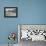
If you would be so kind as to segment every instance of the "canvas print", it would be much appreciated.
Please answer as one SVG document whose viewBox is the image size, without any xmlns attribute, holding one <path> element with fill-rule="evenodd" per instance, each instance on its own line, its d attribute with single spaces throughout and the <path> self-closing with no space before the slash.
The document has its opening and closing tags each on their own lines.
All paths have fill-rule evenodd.
<svg viewBox="0 0 46 46">
<path fill-rule="evenodd" d="M 5 7 L 4 10 L 4 16 L 7 17 L 17 17 L 17 7 Z"/>
</svg>

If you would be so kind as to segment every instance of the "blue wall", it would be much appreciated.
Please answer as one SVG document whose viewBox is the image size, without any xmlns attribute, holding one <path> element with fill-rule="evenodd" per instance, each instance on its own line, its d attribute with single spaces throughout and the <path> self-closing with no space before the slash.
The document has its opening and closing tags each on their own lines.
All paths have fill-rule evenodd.
<svg viewBox="0 0 46 46">
<path fill-rule="evenodd" d="M 46 24 L 46 0 L 0 0 L 0 45 L 1 43 L 5 44 L 6 43 L 7 45 L 8 41 L 7 37 L 9 33 L 10 32 L 16 32 L 17 33 L 18 32 L 17 27 L 18 24 Z M 4 7 L 10 7 L 8 6 L 15 7 L 17 6 L 18 8 L 18 18 L 4 18 Z M 17 43 L 17 40 L 16 41 Z"/>
</svg>

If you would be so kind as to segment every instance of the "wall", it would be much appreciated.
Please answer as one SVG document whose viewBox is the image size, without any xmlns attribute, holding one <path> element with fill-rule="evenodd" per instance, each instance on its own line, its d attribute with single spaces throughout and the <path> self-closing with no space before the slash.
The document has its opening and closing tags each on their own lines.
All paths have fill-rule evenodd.
<svg viewBox="0 0 46 46">
<path fill-rule="evenodd" d="M 8 42 L 7 35 L 8 37 L 9 32 L 16 32 L 17 33 L 18 32 L 17 27 L 18 24 L 46 24 L 46 0 L 13 0 L 15 1 L 11 0 L 0 0 L 0 44 L 7 44 Z M 11 6 L 16 7 L 17 5 L 18 9 L 18 17 L 16 18 L 4 18 L 4 7 L 9 7 L 9 6 L 13 7 Z M 16 41 L 17 43 L 17 40 Z"/>
<path fill-rule="evenodd" d="M 13 7 L 19 6 L 18 5 L 18 0 L 13 0 L 15 1 L 11 0 L 0 0 L 0 44 L 7 44 L 9 42 L 8 39 L 8 34 L 11 32 L 16 32 L 17 35 L 17 25 L 19 20 L 19 16 L 18 18 L 5 18 L 4 15 L 4 7 L 10 7 L 8 6 Z M 17 43 L 17 41 L 18 43 L 17 38 L 15 42 Z"/>
</svg>

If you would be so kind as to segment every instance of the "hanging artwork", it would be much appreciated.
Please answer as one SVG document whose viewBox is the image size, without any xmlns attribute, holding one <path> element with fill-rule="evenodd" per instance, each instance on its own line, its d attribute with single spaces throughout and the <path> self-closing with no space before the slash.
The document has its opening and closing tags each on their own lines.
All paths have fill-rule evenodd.
<svg viewBox="0 0 46 46">
<path fill-rule="evenodd" d="M 17 7 L 4 7 L 4 17 L 17 17 L 18 16 L 17 12 L 18 13 L 17 11 Z"/>
</svg>

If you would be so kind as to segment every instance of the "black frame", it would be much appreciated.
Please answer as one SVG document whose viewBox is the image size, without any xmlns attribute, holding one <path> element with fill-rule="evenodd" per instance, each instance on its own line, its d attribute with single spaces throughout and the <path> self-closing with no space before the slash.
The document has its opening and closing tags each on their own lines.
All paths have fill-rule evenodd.
<svg viewBox="0 0 46 46">
<path fill-rule="evenodd" d="M 4 7 L 4 13 L 4 17 L 16 17 L 14 18 L 18 17 L 18 7 Z M 8 8 L 15 8 L 16 10 L 16 16 L 6 16 L 6 11 L 5 10 Z"/>
</svg>

